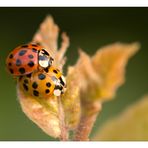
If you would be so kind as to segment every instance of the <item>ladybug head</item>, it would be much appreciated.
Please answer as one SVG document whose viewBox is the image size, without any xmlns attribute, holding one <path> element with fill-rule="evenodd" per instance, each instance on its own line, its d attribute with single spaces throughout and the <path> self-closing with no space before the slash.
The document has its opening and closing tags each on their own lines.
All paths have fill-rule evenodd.
<svg viewBox="0 0 148 148">
<path fill-rule="evenodd" d="M 54 59 L 52 58 L 48 52 L 44 49 L 43 49 L 39 51 L 38 62 L 39 60 L 39 65 L 44 68 L 50 67 L 51 66 Z"/>
</svg>

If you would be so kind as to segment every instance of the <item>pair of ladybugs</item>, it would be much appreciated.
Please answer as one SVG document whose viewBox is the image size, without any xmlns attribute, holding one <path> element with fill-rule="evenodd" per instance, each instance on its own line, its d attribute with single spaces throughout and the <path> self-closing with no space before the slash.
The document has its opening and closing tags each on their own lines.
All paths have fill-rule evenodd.
<svg viewBox="0 0 148 148">
<path fill-rule="evenodd" d="M 64 92 L 66 84 L 65 79 L 61 72 L 59 70 L 52 66 L 53 59 L 49 53 L 41 46 L 37 44 L 28 44 L 26 45 L 20 46 L 14 49 L 8 56 L 6 62 L 7 68 L 8 70 L 13 76 L 18 77 L 18 80 L 21 88 L 27 93 L 37 97 L 43 97 L 45 98 L 53 95 L 58 96 L 59 96 Z"/>
</svg>

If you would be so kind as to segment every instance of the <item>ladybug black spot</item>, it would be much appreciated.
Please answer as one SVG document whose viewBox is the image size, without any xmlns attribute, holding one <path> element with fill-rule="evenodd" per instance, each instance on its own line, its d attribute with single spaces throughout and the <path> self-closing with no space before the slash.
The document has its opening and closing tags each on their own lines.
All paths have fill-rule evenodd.
<svg viewBox="0 0 148 148">
<path fill-rule="evenodd" d="M 14 73 L 13 69 L 9 69 L 9 70 L 12 75 Z"/>
<path fill-rule="evenodd" d="M 48 81 L 46 84 L 47 87 L 50 87 L 51 85 L 50 81 L 49 83 Z"/>
<path fill-rule="evenodd" d="M 35 90 L 33 92 L 34 97 L 35 96 L 39 96 L 39 92 Z"/>
<path fill-rule="evenodd" d="M 26 83 L 27 85 L 28 81 L 27 78 L 26 80 L 25 78 L 24 83 Z"/>
<path fill-rule="evenodd" d="M 35 90 L 38 86 L 39 85 L 35 82 L 33 82 L 32 86 Z"/>
<path fill-rule="evenodd" d="M 41 80 L 45 79 L 46 76 L 44 74 L 40 74 L 39 73 L 38 78 Z"/>
<path fill-rule="evenodd" d="M 32 51 L 36 53 L 37 53 L 37 49 L 36 48 L 32 48 Z"/>
<path fill-rule="evenodd" d="M 17 59 L 16 62 L 16 66 L 20 66 L 22 64 L 21 60 Z"/>
<path fill-rule="evenodd" d="M 28 58 L 33 59 L 34 57 L 34 56 L 30 54 L 29 56 L 28 54 Z"/>
<path fill-rule="evenodd" d="M 28 66 L 33 67 L 34 66 L 34 62 L 32 61 L 31 60 L 28 64 Z"/>
<path fill-rule="evenodd" d="M 28 87 L 24 82 L 23 86 L 26 91 L 28 91 Z"/>
<path fill-rule="evenodd" d="M 27 51 L 28 50 L 22 50 L 19 52 L 19 56 L 23 56 Z"/>
<path fill-rule="evenodd" d="M 50 92 L 49 88 L 48 90 L 47 88 L 45 91 L 46 94 Z"/>
<path fill-rule="evenodd" d="M 22 74 L 26 73 L 25 72 L 25 69 L 23 68 L 19 68 L 19 72 Z"/>
<path fill-rule="evenodd" d="M 12 59 L 13 58 L 13 54 L 10 54 L 9 58 Z"/>
<path fill-rule="evenodd" d="M 57 70 L 53 70 L 53 72 L 57 74 L 58 73 Z"/>
<path fill-rule="evenodd" d="M 29 78 L 31 78 L 31 74 L 32 73 L 25 75 Z"/>
<path fill-rule="evenodd" d="M 12 66 L 12 63 L 8 63 L 9 66 Z"/>
<path fill-rule="evenodd" d="M 29 45 L 23 45 L 20 47 L 25 48 L 29 47 L 27 46 Z"/>
</svg>

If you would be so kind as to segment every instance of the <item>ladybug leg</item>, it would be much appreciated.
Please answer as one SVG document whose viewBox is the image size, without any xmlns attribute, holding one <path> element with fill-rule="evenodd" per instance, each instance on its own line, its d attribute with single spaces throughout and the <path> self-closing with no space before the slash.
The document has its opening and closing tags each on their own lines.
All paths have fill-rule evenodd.
<svg viewBox="0 0 148 148">
<path fill-rule="evenodd" d="M 36 44 L 41 46 L 41 43 L 40 42 L 36 42 Z"/>
<path fill-rule="evenodd" d="M 38 71 L 43 72 L 44 70 L 42 67 L 38 66 Z"/>
<path fill-rule="evenodd" d="M 49 69 L 47 68 L 43 68 L 39 66 L 38 69 L 39 72 L 48 74 Z"/>
</svg>

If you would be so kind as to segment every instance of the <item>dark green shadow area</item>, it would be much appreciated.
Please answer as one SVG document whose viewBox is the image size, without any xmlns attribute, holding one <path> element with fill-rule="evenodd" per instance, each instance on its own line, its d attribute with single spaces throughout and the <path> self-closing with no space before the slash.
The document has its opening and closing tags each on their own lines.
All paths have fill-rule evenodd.
<svg viewBox="0 0 148 148">
<path fill-rule="evenodd" d="M 7 73 L 5 69 L 5 58 L 12 49 L 18 45 L 30 41 L 33 35 L 38 28 L 39 24 L 42 22 L 46 15 L 51 14 L 59 26 L 61 31 L 66 31 L 70 37 L 71 43 L 67 53 L 68 60 L 65 68 L 66 70 L 67 64 L 74 64 L 78 56 L 78 52 L 77 50 L 79 47 L 92 56 L 98 48 L 107 44 L 118 42 L 124 42 L 128 43 L 136 41 L 141 42 L 141 49 L 139 53 L 131 59 L 127 66 L 126 77 L 126 83 L 121 87 L 120 87 L 114 100 L 104 104 L 103 109 L 94 127 L 91 135 L 108 119 L 120 113 L 127 106 L 133 103 L 145 94 L 148 93 L 148 40 L 148 8 L 0 8 L 0 101 L 0 140 L 54 140 L 45 134 L 23 114 L 17 100 L 15 85 L 15 81 Z"/>
</svg>

